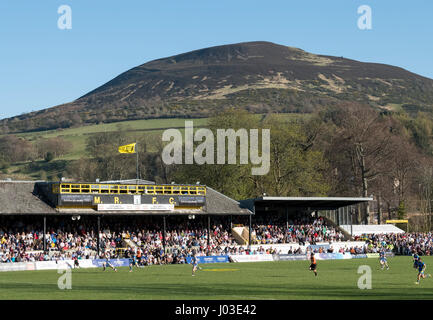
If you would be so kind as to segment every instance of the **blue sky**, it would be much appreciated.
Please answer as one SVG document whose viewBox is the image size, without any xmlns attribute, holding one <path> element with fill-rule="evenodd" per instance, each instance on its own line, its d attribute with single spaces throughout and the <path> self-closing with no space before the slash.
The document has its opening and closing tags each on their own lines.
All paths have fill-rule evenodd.
<svg viewBox="0 0 433 320">
<path fill-rule="evenodd" d="M 265 1 L 245 0 L 162 0 L 158 1 L 138 0 L 90 0 L 1 0 L 0 8 L 0 119 L 69 102 L 76 99 L 130 68 L 152 60 L 210 46 L 248 41 L 262 40 L 300 48 L 313 53 L 340 56 L 362 61 L 383 63 L 398 66 L 433 79 L 433 1 L 429 0 L 303 0 Z M 72 30 L 61 30 L 57 27 L 58 9 L 62 5 L 69 5 L 72 10 Z M 360 15 L 356 12 L 361 5 L 369 5 L 372 10 L 372 30 L 360 30 L 356 24 Z"/>
</svg>

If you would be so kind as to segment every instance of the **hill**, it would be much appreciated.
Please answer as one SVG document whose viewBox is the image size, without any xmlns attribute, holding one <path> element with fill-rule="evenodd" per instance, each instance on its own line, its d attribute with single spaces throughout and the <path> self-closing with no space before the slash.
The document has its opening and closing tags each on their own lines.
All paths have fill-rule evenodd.
<svg viewBox="0 0 433 320">
<path fill-rule="evenodd" d="M 344 58 L 312 54 L 300 49 L 284 46 L 268 42 L 248 42 L 207 48 L 148 62 L 125 72 L 110 81 L 70 103 L 6 119 L 0 120 L 0 128 L 3 133 L 10 133 L 35 131 L 128 120 L 174 117 L 206 117 L 225 108 L 235 106 L 257 113 L 276 112 L 310 112 L 323 106 L 342 105 L 354 102 L 387 109 L 397 109 L 412 112 L 433 110 L 433 80 L 415 74 L 397 67 L 374 63 L 365 63 Z"/>
</svg>

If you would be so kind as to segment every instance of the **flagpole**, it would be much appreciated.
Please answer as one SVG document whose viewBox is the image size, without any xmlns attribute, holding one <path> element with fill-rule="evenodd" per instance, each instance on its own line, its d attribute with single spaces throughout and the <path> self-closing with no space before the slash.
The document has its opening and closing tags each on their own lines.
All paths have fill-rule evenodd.
<svg viewBox="0 0 433 320">
<path fill-rule="evenodd" d="M 138 153 L 137 142 L 135 147 L 136 153 L 136 174 L 137 178 L 135 179 L 137 179 L 136 184 L 138 184 L 139 176 L 138 161 L 139 161 L 138 157 Z"/>
</svg>

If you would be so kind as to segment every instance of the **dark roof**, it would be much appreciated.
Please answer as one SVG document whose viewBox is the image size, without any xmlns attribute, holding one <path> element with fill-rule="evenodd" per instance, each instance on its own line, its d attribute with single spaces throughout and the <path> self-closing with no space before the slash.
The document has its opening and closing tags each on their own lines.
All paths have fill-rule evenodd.
<svg viewBox="0 0 433 320">
<path fill-rule="evenodd" d="M 215 190 L 207 186 L 206 197 L 206 203 L 207 213 L 212 214 L 226 214 L 249 215 L 253 213 L 250 210 L 242 206 L 238 201 L 234 200 Z"/>
<path fill-rule="evenodd" d="M 242 205 L 252 210 L 254 205 L 259 206 L 268 205 L 266 204 L 278 205 L 286 207 L 302 209 L 321 210 L 334 210 L 343 207 L 365 202 L 372 201 L 374 198 L 350 197 L 273 197 L 266 196 L 258 198 L 250 199 L 241 201 Z"/>
<path fill-rule="evenodd" d="M 130 179 L 126 180 L 117 180 L 107 181 L 103 181 L 97 182 L 103 184 L 103 183 L 112 184 L 110 183 L 123 184 L 136 184 L 143 185 L 156 184 L 154 183 L 156 182 L 147 180 L 139 179 Z"/>
<path fill-rule="evenodd" d="M 267 196 L 239 201 L 236 201 L 207 186 L 206 201 L 206 205 L 204 210 L 182 210 L 174 213 L 170 211 L 164 211 L 152 212 L 151 214 L 165 215 L 172 214 L 193 214 L 198 215 L 202 214 L 223 215 L 248 215 L 252 213 L 254 204 L 259 205 L 275 204 L 293 208 L 317 210 L 331 210 L 346 206 L 373 200 L 373 198 L 345 197 L 269 197 Z M 102 213 L 92 209 L 57 209 L 52 207 L 38 197 L 35 191 L 35 181 L 0 181 L 0 214 L 94 214 L 115 215 L 124 214 L 135 215 L 148 214 L 148 212 L 124 211 L 120 212 L 116 211 L 105 211 Z"/>
<path fill-rule="evenodd" d="M 31 181 L 19 182 L 13 181 L 15 182 L 0 182 L 0 214 L 11 214 L 24 213 L 22 214 L 56 213 L 56 210 L 43 201 L 32 192 L 34 192 L 35 182 Z"/>
<path fill-rule="evenodd" d="M 189 214 L 199 215 L 201 214 L 224 215 L 248 215 L 252 213 L 250 210 L 241 207 L 239 202 L 238 202 L 207 186 L 206 199 L 206 205 L 203 210 L 197 210 L 191 209 L 179 210 L 175 212 L 167 211 L 157 211 L 150 213 L 146 211 L 139 212 L 135 211 L 106 211 L 102 212 L 91 209 L 58 209 L 52 207 L 36 195 L 35 181 L 17 182 L 4 182 L 0 181 L 0 214 L 70 214 L 74 215 L 83 214 L 124 215 L 141 215 L 145 214 L 160 215 Z"/>
</svg>

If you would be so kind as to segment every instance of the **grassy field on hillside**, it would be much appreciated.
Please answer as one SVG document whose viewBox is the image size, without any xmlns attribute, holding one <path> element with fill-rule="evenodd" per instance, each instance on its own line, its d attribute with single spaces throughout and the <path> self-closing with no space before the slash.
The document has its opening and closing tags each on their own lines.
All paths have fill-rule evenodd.
<svg viewBox="0 0 433 320">
<path fill-rule="evenodd" d="M 59 159 L 72 160 L 85 156 L 85 146 L 86 140 L 90 135 L 99 133 L 124 131 L 129 136 L 132 138 L 142 135 L 161 135 L 164 129 L 173 128 L 183 128 L 185 125 L 185 121 L 189 120 L 193 121 L 195 127 L 200 127 L 205 126 L 208 120 L 207 118 L 195 119 L 179 119 L 162 119 L 140 120 L 128 121 L 113 123 L 84 126 L 75 128 L 56 130 L 43 131 L 34 133 L 24 133 L 17 135 L 29 141 L 35 142 L 39 139 L 46 139 L 50 138 L 61 137 L 72 143 L 72 149 L 64 156 Z"/>
<path fill-rule="evenodd" d="M 34 161 L 31 170 L 29 167 L 30 162 L 11 163 L 8 172 L 16 179 L 41 179 L 41 172 L 45 172 L 47 176 L 55 176 L 64 170 L 69 162 L 78 159 L 87 157 L 86 150 L 86 139 L 93 134 L 108 132 L 116 132 L 123 131 L 126 136 L 130 138 L 132 143 L 137 138 L 146 135 L 149 141 L 160 138 L 163 131 L 169 128 L 184 128 L 186 120 L 192 120 L 195 127 L 202 127 L 207 125 L 208 118 L 194 119 L 184 119 L 176 118 L 174 119 L 162 119 L 140 120 L 128 121 L 106 124 L 90 125 L 75 128 L 16 134 L 20 137 L 36 145 L 40 139 L 46 139 L 60 137 L 71 143 L 71 148 L 65 155 L 58 157 L 49 163 L 41 159 Z M 148 146 L 148 150 L 152 153 L 152 146 Z"/>
<path fill-rule="evenodd" d="M 209 118 L 165 118 L 163 119 L 135 120 L 109 123 L 105 123 L 94 125 L 87 125 L 74 128 L 50 130 L 44 131 L 23 133 L 15 134 L 18 136 L 31 141 L 41 138 L 46 138 L 76 136 L 87 136 L 92 134 L 108 132 L 116 132 L 121 130 L 131 132 L 135 132 L 158 131 L 170 128 L 185 128 L 185 121 L 192 121 L 195 128 L 196 127 L 204 127 L 208 124 Z M 284 113 L 277 116 L 280 118 L 285 120 L 308 116 L 304 114 Z M 252 116 L 262 119 L 267 115 L 261 114 L 256 114 Z"/>
<path fill-rule="evenodd" d="M 143 300 L 158 299 L 171 300 L 184 299 L 229 300 L 304 299 L 418 299 L 433 299 L 433 278 L 423 279 L 419 285 L 415 284 L 417 272 L 412 266 L 412 257 L 389 258 L 390 270 L 380 270 L 378 259 L 363 259 L 318 261 L 318 277 L 308 270 L 309 261 L 292 261 L 214 264 L 202 264 L 203 270 L 197 271 L 196 277 L 191 277 L 191 265 L 170 265 L 135 268 L 131 274 L 128 268 L 120 268 L 118 272 L 108 269 L 78 269 L 72 270 L 72 290 L 60 290 L 56 284 L 60 276 L 56 270 L 44 271 L 30 271 L 0 272 L 0 300 L 11 299 L 82 299 L 86 300 L 99 299 L 139 299 Z M 357 284 L 359 278 L 358 267 L 362 265 L 369 265 L 372 271 L 372 289 L 359 289 Z M 432 273 L 433 257 L 425 257 L 424 261 L 427 265 L 427 273 Z"/>
<path fill-rule="evenodd" d="M 133 142 L 140 137 L 146 136 L 148 141 L 159 141 L 164 130 L 171 128 L 178 128 L 183 134 L 185 125 L 185 121 L 193 121 L 194 128 L 207 127 L 210 118 L 185 119 L 179 118 L 164 119 L 136 120 L 94 125 L 90 125 L 74 128 L 16 134 L 20 137 L 36 145 L 42 139 L 46 139 L 60 137 L 71 143 L 71 147 L 69 151 L 62 156 L 56 158 L 47 164 L 43 159 L 39 159 L 33 162 L 31 167 L 29 167 L 30 162 L 10 163 L 7 173 L 15 179 L 40 179 L 43 172 L 47 176 L 56 176 L 63 171 L 69 162 L 88 156 L 86 153 L 86 140 L 89 136 L 100 133 L 109 132 L 122 132 Z M 286 113 L 278 114 L 279 118 L 287 121 L 302 117 L 308 117 L 308 114 Z M 261 114 L 252 115 L 260 119 L 265 119 L 267 115 Z M 148 145 L 148 152 L 155 152 L 152 145 Z"/>
</svg>

